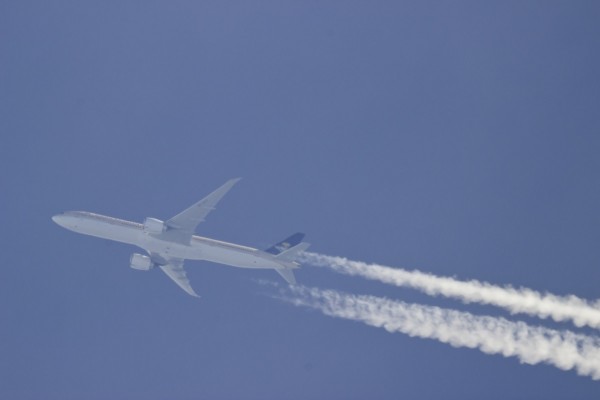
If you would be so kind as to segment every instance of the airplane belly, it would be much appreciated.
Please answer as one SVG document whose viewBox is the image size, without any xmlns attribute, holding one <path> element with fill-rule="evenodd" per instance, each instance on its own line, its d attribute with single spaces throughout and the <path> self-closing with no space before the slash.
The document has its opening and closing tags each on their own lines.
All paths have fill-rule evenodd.
<svg viewBox="0 0 600 400">
<path fill-rule="evenodd" d="M 200 259 L 197 251 L 196 254 L 192 254 L 190 246 L 174 242 L 159 239 L 144 233 L 139 246 L 141 247 L 150 253 L 155 253 L 159 254 L 165 258 L 194 259 Z"/>
</svg>

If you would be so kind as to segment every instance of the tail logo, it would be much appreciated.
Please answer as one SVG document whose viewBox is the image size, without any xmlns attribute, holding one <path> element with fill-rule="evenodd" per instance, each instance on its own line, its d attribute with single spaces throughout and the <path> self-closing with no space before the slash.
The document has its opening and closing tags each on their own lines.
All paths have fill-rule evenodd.
<svg viewBox="0 0 600 400">
<path fill-rule="evenodd" d="M 288 242 L 283 242 L 276 246 L 276 249 L 280 252 L 282 252 L 286 250 L 290 247 L 290 243 Z"/>
</svg>

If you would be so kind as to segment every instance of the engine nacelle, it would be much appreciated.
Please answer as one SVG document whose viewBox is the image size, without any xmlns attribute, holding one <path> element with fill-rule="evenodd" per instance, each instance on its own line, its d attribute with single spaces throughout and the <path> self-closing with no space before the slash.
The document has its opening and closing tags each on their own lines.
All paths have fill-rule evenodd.
<svg viewBox="0 0 600 400">
<path fill-rule="evenodd" d="M 133 253 L 130 259 L 130 267 L 134 269 L 145 271 L 152 269 L 156 265 L 152 261 L 150 257 L 141 254 Z"/>
<path fill-rule="evenodd" d="M 164 223 L 164 222 L 158 219 L 149 217 L 145 219 L 143 227 L 144 231 L 145 232 L 151 234 L 159 234 L 164 232 L 167 228 Z"/>
</svg>

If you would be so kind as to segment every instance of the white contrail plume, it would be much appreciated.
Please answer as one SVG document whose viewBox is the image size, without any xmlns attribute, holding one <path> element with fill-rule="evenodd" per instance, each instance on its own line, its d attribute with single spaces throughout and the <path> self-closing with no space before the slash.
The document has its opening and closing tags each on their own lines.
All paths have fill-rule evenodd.
<svg viewBox="0 0 600 400">
<path fill-rule="evenodd" d="M 355 261 L 340 257 L 335 257 L 307 252 L 302 254 L 302 261 L 313 265 L 329 267 L 336 271 L 350 275 L 355 275 L 403 287 L 409 287 L 417 289 L 431 295 L 440 295 L 452 298 L 456 298 L 468 303 L 488 304 L 503 308 L 512 313 L 521 313 L 544 318 L 550 317 L 556 321 L 570 320 L 578 327 L 586 325 L 600 330 L 600 301 L 590 302 L 572 295 L 568 296 L 559 296 L 547 293 L 542 293 L 526 288 L 514 288 L 510 286 L 498 286 L 474 280 L 462 281 L 448 277 L 441 277 L 426 273 Z"/>
<path fill-rule="evenodd" d="M 299 306 L 305 306 L 317 309 L 330 316 L 359 321 L 372 326 L 383 328 L 390 332 L 398 332 L 417 337 L 435 339 L 456 347 L 476 348 L 485 353 L 517 357 L 522 363 L 531 364 L 546 363 L 563 370 L 575 369 L 579 375 L 589 376 L 595 380 L 600 380 L 600 339 L 570 332 L 530 326 L 522 322 L 512 322 L 505 319 L 486 316 L 476 316 L 469 313 L 435 307 L 399 302 L 371 296 L 350 295 L 331 290 L 291 286 L 291 293 L 284 290 L 281 298 Z"/>
</svg>

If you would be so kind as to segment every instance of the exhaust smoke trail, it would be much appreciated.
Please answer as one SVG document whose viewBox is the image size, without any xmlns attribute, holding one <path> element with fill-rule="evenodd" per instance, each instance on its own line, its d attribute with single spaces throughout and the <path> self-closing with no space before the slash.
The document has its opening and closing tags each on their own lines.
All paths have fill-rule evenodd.
<svg viewBox="0 0 600 400">
<path fill-rule="evenodd" d="M 522 363 L 531 364 L 546 363 L 563 370 L 575 369 L 579 375 L 589 376 L 595 380 L 600 380 L 600 339 L 565 331 L 558 331 L 540 327 L 533 327 L 521 322 L 512 322 L 505 319 L 486 316 L 476 316 L 469 313 L 429 306 L 399 302 L 372 296 L 344 294 L 339 291 L 293 286 L 282 292 L 282 299 L 298 306 L 304 306 L 316 309 L 329 316 L 359 321 L 371 326 L 383 328 L 390 332 L 404 333 L 410 336 L 433 339 L 458 347 L 476 348 L 487 354 L 500 354 L 506 357 L 517 357 Z"/>
<path fill-rule="evenodd" d="M 474 280 L 462 281 L 448 277 L 441 277 L 418 271 L 412 271 L 375 264 L 369 264 L 340 257 L 334 257 L 305 251 L 301 257 L 303 262 L 317 266 L 328 267 L 335 271 L 349 275 L 354 275 L 402 287 L 410 287 L 421 291 L 429 295 L 441 295 L 446 297 L 459 299 L 467 303 L 476 303 L 492 305 L 506 309 L 513 314 L 520 313 L 545 318 L 550 317 L 557 322 L 571 320 L 576 326 L 581 327 L 586 325 L 600 330 L 600 301 L 590 302 L 572 295 L 568 296 L 559 296 L 547 293 L 542 293 L 526 288 L 515 288 L 508 286 L 502 287 Z"/>
</svg>

